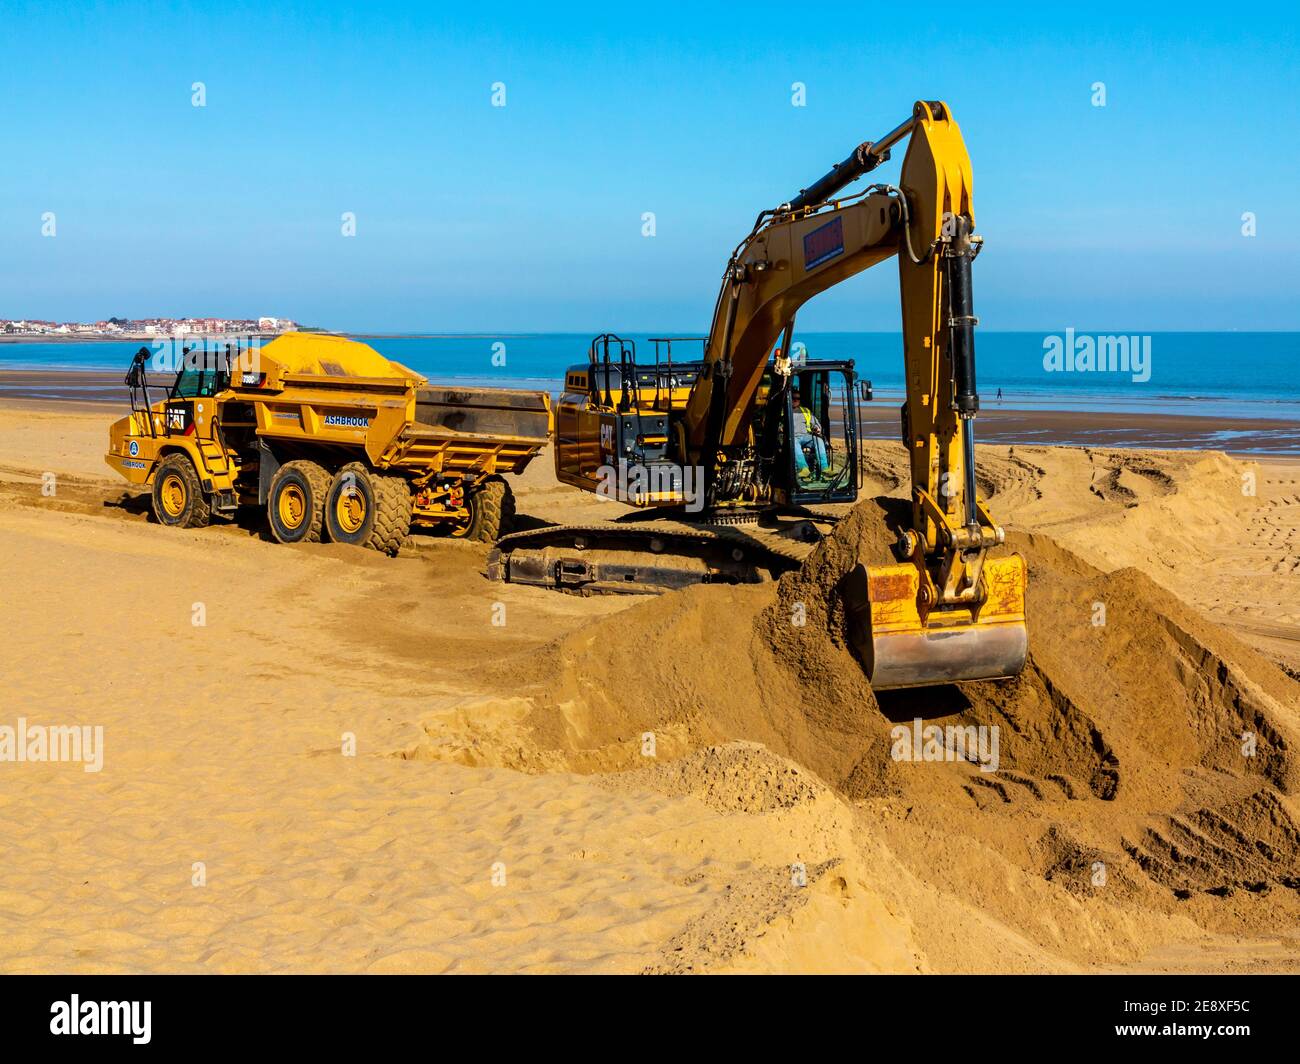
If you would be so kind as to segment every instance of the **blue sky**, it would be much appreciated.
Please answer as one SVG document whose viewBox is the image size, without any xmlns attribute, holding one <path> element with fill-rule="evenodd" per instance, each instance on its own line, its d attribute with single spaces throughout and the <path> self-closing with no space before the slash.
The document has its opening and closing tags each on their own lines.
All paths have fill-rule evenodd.
<svg viewBox="0 0 1300 1064">
<path fill-rule="evenodd" d="M 987 242 L 976 271 L 976 308 L 987 329 L 1296 329 L 1300 320 L 1296 21 L 1289 7 L 1183 4 L 1139 15 L 1134 4 L 1004 5 L 987 14 L 966 6 L 851 5 L 842 10 L 795 4 L 584 5 L 414 4 L 27 5 L 3 2 L 6 60 L 0 71 L 0 316 L 91 320 L 111 315 L 281 315 L 338 329 L 459 332 L 705 330 L 725 259 L 760 210 L 789 197 L 857 144 L 891 129 L 919 98 L 945 98 L 961 125 L 973 160 L 978 228 Z M 883 265 L 807 305 L 802 329 L 897 329 L 896 273 Z M 342 212 L 355 212 L 357 236 L 340 236 Z M 807 106 L 791 106 L 793 82 L 806 83 Z M 41 215 L 55 212 L 57 236 L 41 236 Z M 206 107 L 190 105 L 194 81 L 206 84 Z M 506 84 L 506 107 L 491 106 L 492 83 Z M 644 211 L 655 212 L 657 236 L 641 236 Z M 1245 211 L 1256 213 L 1257 236 L 1241 236 Z M 1106 84 L 1106 107 L 1091 104 L 1096 81 Z"/>
</svg>

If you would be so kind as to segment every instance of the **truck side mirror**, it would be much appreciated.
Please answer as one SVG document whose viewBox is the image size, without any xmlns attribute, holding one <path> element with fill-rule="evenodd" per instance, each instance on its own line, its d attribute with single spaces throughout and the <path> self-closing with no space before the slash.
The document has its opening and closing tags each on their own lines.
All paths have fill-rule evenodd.
<svg viewBox="0 0 1300 1064">
<path fill-rule="evenodd" d="M 860 401 L 869 402 L 873 400 L 872 384 L 870 380 L 858 380 L 858 392 Z"/>
<path fill-rule="evenodd" d="M 144 365 L 150 350 L 146 347 L 142 347 L 133 357 L 124 381 L 127 387 L 132 388 L 140 387 L 143 383 L 144 375 Z"/>
</svg>

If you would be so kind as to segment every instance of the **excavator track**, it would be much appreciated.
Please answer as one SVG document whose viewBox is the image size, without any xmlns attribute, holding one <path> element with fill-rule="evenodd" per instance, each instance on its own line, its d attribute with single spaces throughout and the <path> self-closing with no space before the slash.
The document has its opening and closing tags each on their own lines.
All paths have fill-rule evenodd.
<svg viewBox="0 0 1300 1064">
<path fill-rule="evenodd" d="M 644 518 L 629 520 L 548 526 L 503 536 L 489 555 L 486 574 L 491 578 L 578 593 L 656 594 L 698 583 L 763 583 L 800 566 L 822 535 L 809 520 L 796 520 L 778 524 L 711 524 Z"/>
</svg>

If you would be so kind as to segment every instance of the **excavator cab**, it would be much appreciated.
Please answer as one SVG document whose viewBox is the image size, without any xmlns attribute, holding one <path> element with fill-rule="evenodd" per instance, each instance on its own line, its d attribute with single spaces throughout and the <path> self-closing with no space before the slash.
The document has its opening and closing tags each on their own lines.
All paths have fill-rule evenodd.
<svg viewBox="0 0 1300 1064">
<path fill-rule="evenodd" d="M 853 389 L 854 374 L 851 363 L 835 363 L 814 368 L 795 368 L 783 398 L 785 409 L 785 472 L 791 503 L 798 505 L 855 501 L 858 489 L 857 463 L 852 458 L 857 454 L 858 428 Z"/>
</svg>

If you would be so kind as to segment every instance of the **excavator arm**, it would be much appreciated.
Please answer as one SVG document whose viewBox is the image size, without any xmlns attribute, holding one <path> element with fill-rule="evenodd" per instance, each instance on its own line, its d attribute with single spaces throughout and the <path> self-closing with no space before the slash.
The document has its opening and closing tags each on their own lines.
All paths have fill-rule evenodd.
<svg viewBox="0 0 1300 1064">
<path fill-rule="evenodd" d="M 704 367 L 678 426 L 678 450 L 686 462 L 703 466 L 715 502 L 744 484 L 743 468 L 753 407 L 773 347 L 783 335 L 782 352 L 787 355 L 796 312 L 809 298 L 893 256 L 898 258 L 906 386 L 901 435 L 910 455 L 913 525 L 899 536 L 900 565 L 856 566 L 843 587 L 857 648 L 875 688 L 897 687 L 1014 675 L 1023 667 L 1027 646 L 1024 616 L 1025 567 L 1018 555 L 990 560 L 988 550 L 1002 543 L 1004 534 L 977 496 L 972 429 L 979 405 L 976 385 L 971 265 L 982 244 L 975 234 L 970 161 L 959 129 L 945 103 L 916 102 L 911 117 L 877 142 L 867 142 L 793 200 L 763 214 L 728 262 L 705 350 Z M 893 146 L 909 141 L 897 188 L 877 184 L 856 195 L 834 198 L 847 186 L 889 158 Z"/>
<path fill-rule="evenodd" d="M 900 203 L 886 192 L 873 192 L 846 205 L 826 208 L 823 212 L 784 212 L 760 223 L 732 257 L 719 297 L 705 351 L 704 368 L 690 398 L 681 422 L 691 463 L 709 464 L 710 450 L 733 451 L 745 445 L 755 397 L 774 345 L 792 323 L 799 308 L 817 294 L 893 256 L 897 250 Z"/>
</svg>

